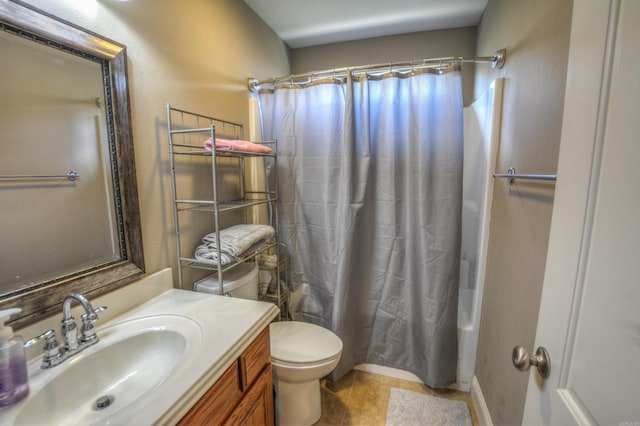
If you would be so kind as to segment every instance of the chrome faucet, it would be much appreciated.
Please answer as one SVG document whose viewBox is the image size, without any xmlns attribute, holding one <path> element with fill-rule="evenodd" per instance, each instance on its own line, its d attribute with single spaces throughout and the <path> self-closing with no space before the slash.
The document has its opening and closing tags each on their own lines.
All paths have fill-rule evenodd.
<svg viewBox="0 0 640 426">
<path fill-rule="evenodd" d="M 89 301 L 82 294 L 76 293 L 72 293 L 65 297 L 63 304 L 63 314 L 61 332 L 65 343 L 64 347 L 67 352 L 76 352 L 80 346 L 90 346 L 94 344 L 99 340 L 93 328 L 93 323 L 98 319 L 97 310 L 94 309 Z M 81 330 L 80 344 L 78 340 L 77 326 L 74 318 L 71 314 L 71 304 L 74 299 L 83 307 L 85 312 L 81 317 L 83 324 Z M 100 312 L 105 307 L 99 307 Z"/>
<path fill-rule="evenodd" d="M 64 346 L 59 345 L 53 330 L 49 330 L 41 335 L 27 341 L 23 346 L 28 347 L 42 340 L 45 341 L 43 360 L 40 368 L 50 368 L 60 364 L 73 355 L 97 343 L 99 339 L 94 330 L 93 325 L 98 319 L 98 313 L 106 309 L 106 305 L 94 309 L 86 297 L 79 293 L 71 293 L 65 297 L 63 304 L 63 314 L 61 332 L 63 338 Z M 78 338 L 78 332 L 76 323 L 74 318 L 71 314 L 71 305 L 74 300 L 78 302 L 83 308 L 85 313 L 81 315 L 82 323 L 80 338 Z"/>
</svg>

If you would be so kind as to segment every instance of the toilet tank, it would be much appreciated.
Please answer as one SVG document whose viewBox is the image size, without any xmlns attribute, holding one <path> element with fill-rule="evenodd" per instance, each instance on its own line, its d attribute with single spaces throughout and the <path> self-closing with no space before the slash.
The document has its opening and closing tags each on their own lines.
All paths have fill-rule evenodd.
<svg viewBox="0 0 640 426">
<path fill-rule="evenodd" d="M 256 263 L 247 263 L 249 262 L 238 265 L 234 268 L 223 273 L 223 288 L 224 294 L 239 298 L 257 300 L 258 298 L 258 267 Z M 194 285 L 195 291 L 215 294 L 219 294 L 220 289 L 217 272 L 213 273 L 197 281 Z"/>
</svg>

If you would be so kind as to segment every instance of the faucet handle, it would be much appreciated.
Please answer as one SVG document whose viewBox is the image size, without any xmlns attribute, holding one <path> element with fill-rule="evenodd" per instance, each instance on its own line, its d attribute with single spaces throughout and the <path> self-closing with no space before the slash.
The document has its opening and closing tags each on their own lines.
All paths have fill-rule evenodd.
<svg viewBox="0 0 640 426">
<path fill-rule="evenodd" d="M 99 313 L 109 308 L 106 306 L 101 306 L 94 309 L 90 312 L 81 315 L 81 318 L 84 324 L 88 322 L 93 323 L 99 319 L 98 314 Z"/>
<path fill-rule="evenodd" d="M 40 335 L 28 340 L 24 342 L 23 347 L 27 348 L 45 339 L 45 346 L 53 342 L 54 340 L 57 345 L 57 341 L 56 339 L 54 330 L 51 329 L 46 331 Z"/>
<path fill-rule="evenodd" d="M 81 336 L 80 341 L 83 343 L 94 343 L 98 341 L 98 337 L 93 329 L 93 323 L 99 319 L 97 314 L 107 309 L 107 306 L 101 306 L 94 309 L 89 313 L 84 313 L 81 317 L 83 323 L 81 329 Z"/>
<path fill-rule="evenodd" d="M 56 338 L 54 330 L 51 329 L 38 336 L 26 341 L 23 345 L 23 347 L 27 348 L 43 340 L 45 341 L 43 353 L 43 358 L 41 368 L 50 368 L 60 363 L 63 357 L 63 353 Z"/>
</svg>

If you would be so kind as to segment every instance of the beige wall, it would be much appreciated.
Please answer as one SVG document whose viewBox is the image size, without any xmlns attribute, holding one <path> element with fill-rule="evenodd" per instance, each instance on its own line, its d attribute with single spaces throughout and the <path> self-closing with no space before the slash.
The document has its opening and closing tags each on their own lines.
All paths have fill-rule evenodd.
<svg viewBox="0 0 640 426">
<path fill-rule="evenodd" d="M 554 192 L 554 184 L 519 181 L 510 186 L 503 180 L 495 180 L 489 248 L 477 361 L 476 374 L 494 424 L 499 425 L 515 425 L 521 422 L 527 383 L 530 375 L 516 371 L 511 362 L 511 348 L 522 343 L 529 351 L 533 348 L 546 256 Z M 484 67 L 476 67 L 475 92 L 478 97 L 494 77 L 505 76 L 505 82 L 501 138 L 497 169 L 505 171 L 512 165 L 521 173 L 556 173 L 560 137 L 567 63 L 572 2 L 568 0 L 490 0 L 478 29 L 478 55 L 489 55 L 497 49 L 506 47 L 508 56 L 504 69 L 499 71 Z"/>
<path fill-rule="evenodd" d="M 299 73 L 362 65 L 404 61 L 429 58 L 454 56 L 467 58 L 475 56 L 476 40 L 476 27 L 465 27 L 455 29 L 412 33 L 408 34 L 367 39 L 302 48 L 292 50 L 291 63 L 293 73 Z M 468 105 L 473 98 L 473 75 L 474 65 L 470 64 L 463 67 L 463 88 L 464 104 Z"/>
<path fill-rule="evenodd" d="M 244 123 L 248 122 L 248 93 L 246 83 L 248 77 L 266 78 L 276 75 L 285 75 L 290 72 L 287 46 L 240 0 L 138 0 L 129 2 L 86 0 L 28 0 L 29 3 L 47 12 L 123 44 L 127 47 L 132 122 L 146 269 L 149 274 L 168 266 L 176 269 L 174 231 L 165 106 L 168 102 L 177 107 Z"/>
</svg>

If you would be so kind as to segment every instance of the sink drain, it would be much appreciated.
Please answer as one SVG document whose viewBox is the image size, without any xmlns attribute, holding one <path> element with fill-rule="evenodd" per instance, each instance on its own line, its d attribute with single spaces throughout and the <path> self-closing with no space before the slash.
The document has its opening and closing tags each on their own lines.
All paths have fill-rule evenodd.
<svg viewBox="0 0 640 426">
<path fill-rule="evenodd" d="M 93 407 L 96 411 L 102 410 L 108 407 L 115 401 L 115 397 L 110 395 L 106 395 L 97 399 L 94 404 Z"/>
</svg>

